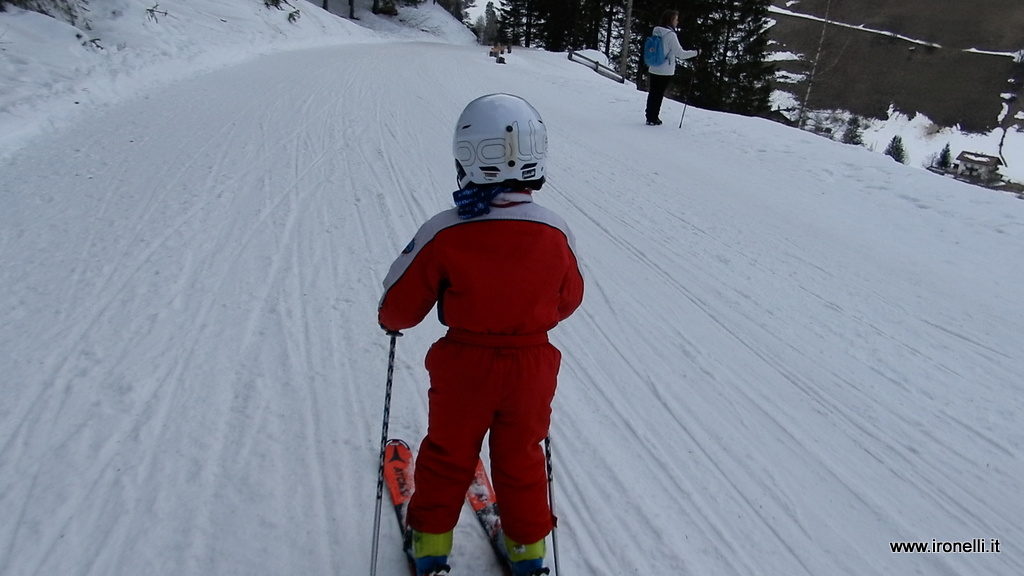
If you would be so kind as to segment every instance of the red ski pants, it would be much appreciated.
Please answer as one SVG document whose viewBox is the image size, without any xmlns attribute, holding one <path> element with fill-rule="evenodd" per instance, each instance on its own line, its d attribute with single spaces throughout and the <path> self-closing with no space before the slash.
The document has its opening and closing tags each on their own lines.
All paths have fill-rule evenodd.
<svg viewBox="0 0 1024 576">
<path fill-rule="evenodd" d="M 433 345 L 426 356 L 426 367 L 430 376 L 428 432 L 420 447 L 415 466 L 415 489 L 408 511 L 408 525 L 421 532 L 443 533 L 453 529 L 458 521 L 467 490 L 472 480 L 483 440 L 488 430 L 492 480 L 501 511 L 504 533 L 513 540 L 522 543 L 532 543 L 544 538 L 552 529 L 553 519 L 548 503 L 545 455 L 540 444 L 547 435 L 561 353 L 547 341 L 546 335 L 514 336 L 474 335 L 453 330 Z"/>
</svg>

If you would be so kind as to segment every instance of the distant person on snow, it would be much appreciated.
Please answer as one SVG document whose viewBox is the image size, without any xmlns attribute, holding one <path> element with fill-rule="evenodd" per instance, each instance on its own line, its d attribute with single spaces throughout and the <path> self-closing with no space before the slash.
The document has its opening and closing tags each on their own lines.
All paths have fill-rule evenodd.
<svg viewBox="0 0 1024 576">
<path fill-rule="evenodd" d="M 525 99 L 507 94 L 491 94 L 469 102 L 457 122 L 453 144 L 459 189 L 454 194 L 456 208 L 439 213 L 424 224 L 388 271 L 379 310 L 379 323 L 385 330 L 396 331 L 418 325 L 436 303 L 440 322 L 449 327 L 446 335 L 432 345 L 424 361 L 430 376 L 428 429 L 415 463 L 415 488 L 407 514 L 418 575 L 447 574 L 453 533 L 478 461 L 483 438 L 488 431 L 493 484 L 501 507 L 504 536 L 516 576 L 545 575 L 545 540 L 555 521 L 548 504 L 546 464 L 541 443 L 547 435 L 561 354 L 548 340 L 547 332 L 573 313 L 582 302 L 584 286 L 574 249 L 574 237 L 561 217 L 533 202 L 532 194 L 545 183 L 547 129 L 538 112 Z"/>
<path fill-rule="evenodd" d="M 646 111 L 646 125 L 661 125 L 660 113 L 664 95 L 669 83 L 675 72 L 677 60 L 687 60 L 697 55 L 697 51 L 691 50 L 685 50 L 681 47 L 676 30 L 680 13 L 676 10 L 666 10 L 662 15 L 659 26 L 653 27 L 652 36 L 661 36 L 665 57 L 664 62 L 659 65 L 649 67 L 649 84 Z"/>
</svg>

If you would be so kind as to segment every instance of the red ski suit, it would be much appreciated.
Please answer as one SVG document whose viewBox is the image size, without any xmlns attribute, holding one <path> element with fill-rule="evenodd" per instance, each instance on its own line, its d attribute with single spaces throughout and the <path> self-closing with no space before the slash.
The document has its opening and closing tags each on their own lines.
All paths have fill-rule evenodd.
<svg viewBox="0 0 1024 576">
<path fill-rule="evenodd" d="M 529 193 L 504 193 L 496 199 L 489 214 L 461 221 L 455 209 L 442 212 L 424 224 L 390 269 L 379 309 L 379 323 L 388 330 L 400 330 L 417 325 L 437 303 L 439 320 L 450 328 L 445 336 L 431 346 L 425 362 L 430 377 L 428 431 L 416 458 L 415 489 L 408 511 L 409 526 L 422 532 L 445 533 L 456 526 L 485 435 L 489 431 L 492 480 L 501 506 L 504 531 L 514 542 L 531 543 L 542 539 L 552 530 L 553 518 L 548 506 L 545 461 L 540 443 L 547 435 L 561 354 L 548 340 L 547 331 L 574 312 L 583 300 L 583 281 L 574 251 L 574 238 L 562 218 L 533 202 Z"/>
</svg>

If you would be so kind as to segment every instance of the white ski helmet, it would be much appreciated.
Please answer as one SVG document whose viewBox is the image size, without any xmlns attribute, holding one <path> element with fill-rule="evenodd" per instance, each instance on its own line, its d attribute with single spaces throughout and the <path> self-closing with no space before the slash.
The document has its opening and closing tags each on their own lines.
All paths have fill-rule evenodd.
<svg viewBox="0 0 1024 576">
<path fill-rule="evenodd" d="M 539 189 L 544 182 L 547 145 L 546 127 L 537 110 L 524 99 L 510 94 L 498 93 L 480 97 L 469 103 L 459 117 L 454 133 L 453 146 L 459 189 L 467 187 L 471 183 L 481 184 L 498 183 L 510 180 L 524 182 L 530 188 Z"/>
</svg>

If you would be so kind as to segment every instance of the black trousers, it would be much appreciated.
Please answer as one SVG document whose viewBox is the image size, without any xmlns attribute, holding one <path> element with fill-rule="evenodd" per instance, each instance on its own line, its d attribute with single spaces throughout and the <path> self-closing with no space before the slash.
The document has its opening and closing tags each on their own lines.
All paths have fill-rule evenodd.
<svg viewBox="0 0 1024 576">
<path fill-rule="evenodd" d="M 668 76 L 648 73 L 649 85 L 646 112 L 646 120 L 650 122 L 658 121 L 665 92 L 672 76 Z"/>
</svg>

